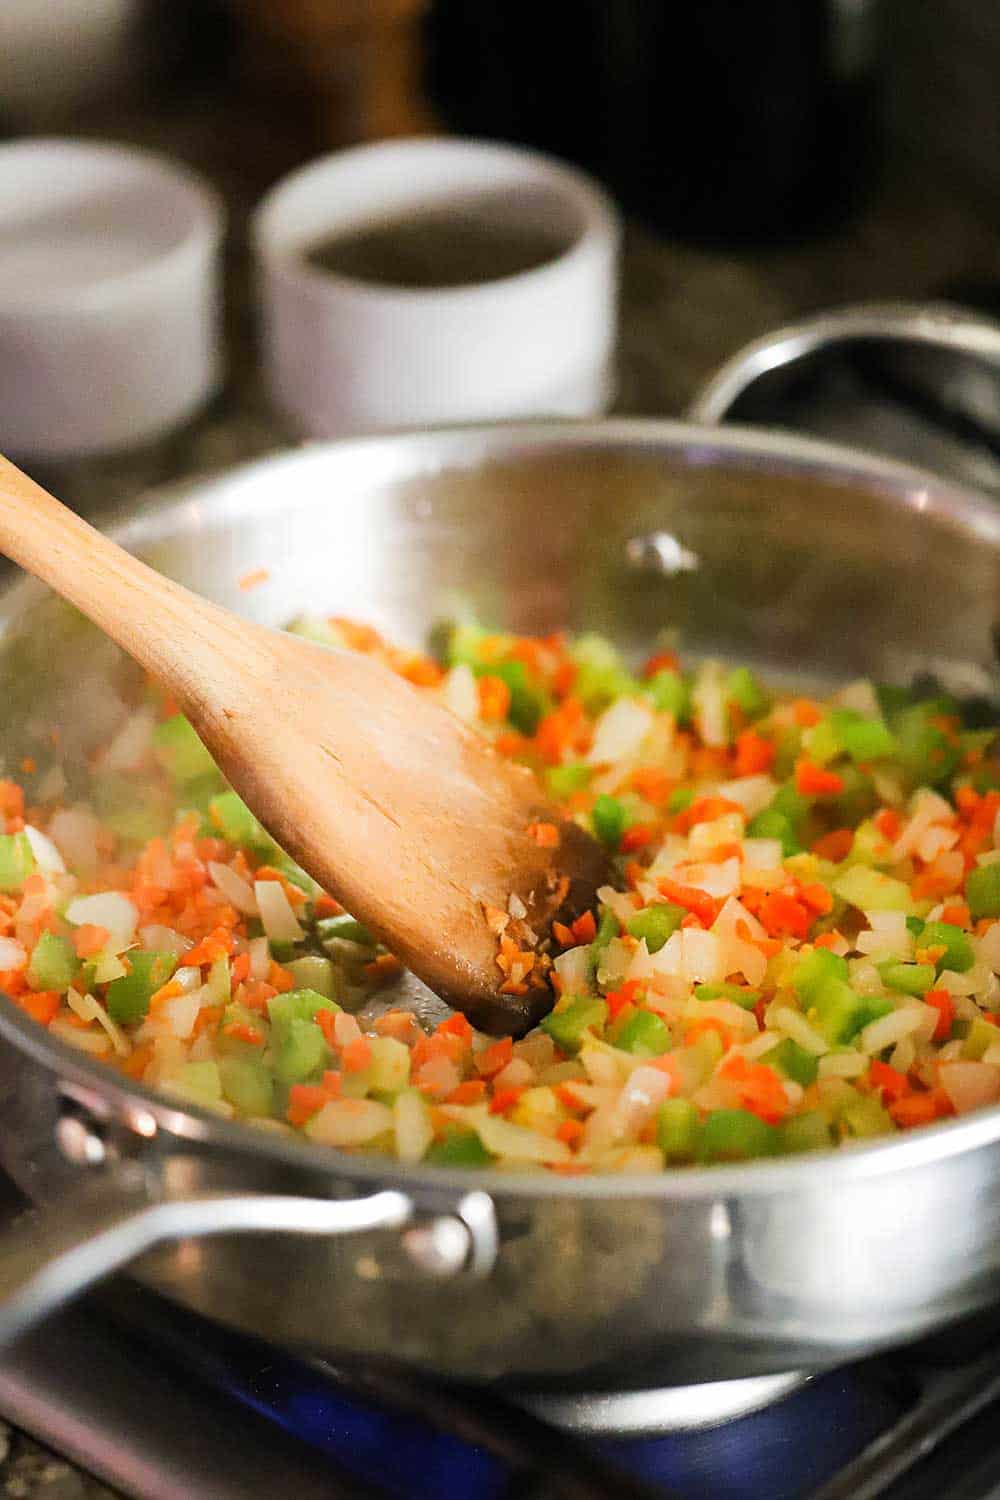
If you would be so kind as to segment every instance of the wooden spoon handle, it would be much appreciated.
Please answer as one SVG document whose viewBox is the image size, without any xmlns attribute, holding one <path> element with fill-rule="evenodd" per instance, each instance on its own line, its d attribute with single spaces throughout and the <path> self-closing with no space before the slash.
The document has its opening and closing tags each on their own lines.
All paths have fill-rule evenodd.
<svg viewBox="0 0 1000 1500">
<path fill-rule="evenodd" d="M 0 550 L 74 605 L 156 677 L 169 678 L 179 697 L 200 702 L 230 676 L 225 669 L 230 647 L 238 651 L 241 636 L 245 660 L 246 635 L 258 627 L 235 618 L 139 561 L 75 514 L 0 454 Z M 204 649 L 192 649 L 192 635 Z"/>
</svg>

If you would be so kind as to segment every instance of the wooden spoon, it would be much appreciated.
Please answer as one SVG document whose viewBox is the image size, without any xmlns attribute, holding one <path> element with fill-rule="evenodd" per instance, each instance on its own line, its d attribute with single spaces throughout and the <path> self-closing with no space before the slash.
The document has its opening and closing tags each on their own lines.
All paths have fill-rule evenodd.
<svg viewBox="0 0 1000 1500">
<path fill-rule="evenodd" d="M 611 874 L 598 844 L 549 804 L 531 773 L 506 761 L 433 699 L 366 656 L 329 649 L 237 617 L 160 575 L 103 536 L 0 455 L 0 549 L 85 613 L 173 694 L 226 776 L 279 844 L 429 986 L 485 1029 L 521 1033 L 550 1009 L 554 997 L 538 965 L 513 983 L 497 963 L 500 928 L 522 954 L 538 953 L 556 916 L 568 920 L 593 903 L 595 891 Z M 538 822 L 557 825 L 558 845 L 547 848 L 527 829 Z"/>
</svg>

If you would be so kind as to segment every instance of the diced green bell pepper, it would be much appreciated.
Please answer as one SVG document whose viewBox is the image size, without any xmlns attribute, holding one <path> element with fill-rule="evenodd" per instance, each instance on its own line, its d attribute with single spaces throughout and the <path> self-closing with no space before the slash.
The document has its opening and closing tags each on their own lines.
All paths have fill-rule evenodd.
<svg viewBox="0 0 1000 1500">
<path fill-rule="evenodd" d="M 624 1051 L 634 1054 L 648 1056 L 660 1056 L 668 1050 L 671 1044 L 671 1033 L 662 1018 L 650 1011 L 636 1010 L 626 1020 L 614 1040 L 614 1045 Z"/>
<path fill-rule="evenodd" d="M 601 999 L 584 996 L 579 996 L 572 999 L 566 1007 L 552 1012 L 541 1021 L 541 1028 L 562 1051 L 573 1053 L 578 1051 L 587 1030 L 600 1030 L 605 1024 L 608 1012 L 607 1004 Z"/>
<path fill-rule="evenodd" d="M 7 893 L 20 891 L 27 876 L 36 869 L 36 863 L 31 846 L 26 834 L 21 832 L 11 835 L 0 835 L 0 891 Z"/>
<path fill-rule="evenodd" d="M 911 786 L 936 786 L 947 780 L 958 765 L 961 755 L 961 747 L 931 720 L 947 710 L 950 705 L 935 702 L 918 704 L 905 710 L 896 717 L 894 725 L 897 740 L 896 761 Z"/>
<path fill-rule="evenodd" d="M 810 994 L 807 1013 L 822 1033 L 834 1044 L 846 1042 L 867 1023 L 868 1011 L 865 998 L 858 995 L 847 983 L 840 979 L 831 978 L 824 981 Z"/>
<path fill-rule="evenodd" d="M 697 1153 L 702 1161 L 741 1160 L 770 1155 L 777 1145 L 777 1133 L 774 1128 L 749 1111 L 737 1109 L 720 1109 L 711 1112 L 702 1124 Z"/>
<path fill-rule="evenodd" d="M 619 799 L 602 793 L 597 798 L 591 811 L 592 826 L 596 837 L 607 847 L 612 850 L 617 850 L 628 821 L 627 809 Z"/>
<path fill-rule="evenodd" d="M 842 753 L 843 747 L 830 716 L 825 716 L 804 732 L 802 743 L 804 751 L 812 762 L 819 765 L 825 765 Z"/>
<path fill-rule="evenodd" d="M 849 1134 L 856 1138 L 868 1138 L 890 1133 L 895 1129 L 892 1119 L 874 1095 L 865 1095 L 852 1091 L 838 1108 L 838 1118 Z"/>
<path fill-rule="evenodd" d="M 630 935 L 640 940 L 645 939 L 648 952 L 652 954 L 658 952 L 680 926 L 686 914 L 683 908 L 669 903 L 655 903 L 638 912 L 627 922 L 627 930 Z"/>
<path fill-rule="evenodd" d="M 760 1061 L 768 1064 L 776 1069 L 785 1077 L 807 1087 L 816 1081 L 818 1070 L 818 1059 L 789 1037 L 761 1056 Z"/>
<path fill-rule="evenodd" d="M 322 919 L 316 924 L 316 930 L 320 943 L 324 945 L 336 939 L 350 941 L 362 946 L 374 949 L 376 945 L 376 939 L 364 925 L 345 913 Z"/>
<path fill-rule="evenodd" d="M 320 1026 L 313 1021 L 292 1017 L 286 1027 L 274 1028 L 279 1039 L 275 1057 L 275 1070 L 279 1079 L 288 1084 L 304 1081 L 323 1067 L 331 1055 Z"/>
<path fill-rule="evenodd" d="M 510 693 L 509 722 L 524 735 L 534 734 L 542 717 L 552 709 L 552 702 L 545 690 L 531 679 L 524 663 L 516 659 L 475 666 L 474 670 L 477 676 L 489 675 L 500 678 L 506 685 Z"/>
<path fill-rule="evenodd" d="M 27 979 L 32 988 L 38 991 L 65 991 L 71 984 L 79 968 L 79 963 L 72 945 L 66 938 L 46 931 L 41 934 L 32 953 L 27 972 Z"/>
<path fill-rule="evenodd" d="M 975 955 L 969 938 L 961 928 L 953 924 L 938 921 L 926 923 L 920 933 L 918 947 L 927 949 L 943 946 L 946 951 L 937 962 L 937 971 L 949 970 L 959 973 L 967 972 L 975 963 Z"/>
<path fill-rule="evenodd" d="M 238 795 L 232 791 L 226 791 L 211 799 L 208 810 L 211 823 L 225 839 L 232 843 L 261 852 L 271 853 L 277 847 L 267 832 Z"/>
<path fill-rule="evenodd" d="M 177 956 L 168 952 L 133 950 L 127 956 L 131 972 L 109 984 L 107 995 L 107 1010 L 113 1020 L 124 1025 L 138 1022 L 146 1015 L 152 995 L 169 981 L 177 966 Z"/>
<path fill-rule="evenodd" d="M 692 788 L 678 787 L 670 793 L 667 803 L 667 812 L 671 815 L 676 815 L 687 810 L 693 804 L 696 795 Z"/>
<path fill-rule="evenodd" d="M 274 1099 L 274 1080 L 267 1066 L 260 1059 L 238 1056 L 223 1056 L 218 1065 L 223 1097 L 244 1115 L 267 1117 L 272 1114 Z"/>
<path fill-rule="evenodd" d="M 297 988 L 311 990 L 331 1000 L 335 999 L 335 982 L 333 966 L 329 959 L 316 955 L 306 955 L 289 962 L 287 966 L 295 982 Z"/>
<path fill-rule="evenodd" d="M 857 764 L 885 758 L 895 754 L 897 747 L 895 737 L 883 721 L 864 717 L 855 711 L 841 708 L 833 711 L 830 717 L 833 731 L 842 749 Z"/>
<path fill-rule="evenodd" d="M 213 1061 L 186 1062 L 169 1081 L 169 1086 L 174 1087 L 187 1098 L 194 1102 L 210 1107 L 223 1099 L 223 1093 L 218 1064 Z"/>
<path fill-rule="evenodd" d="M 789 857 L 801 851 L 802 847 L 797 837 L 792 821 L 787 814 L 771 807 L 761 812 L 750 821 L 747 831 L 749 837 L 756 838 L 777 839 L 781 841 L 783 857 Z"/>
<path fill-rule="evenodd" d="M 216 770 L 215 762 L 184 714 L 177 714 L 156 726 L 153 736 L 154 753 L 174 781 L 181 784 L 191 783 Z"/>
<path fill-rule="evenodd" d="M 173 799 L 169 790 L 160 779 L 105 772 L 95 776 L 91 785 L 91 801 L 100 821 L 120 839 L 130 843 L 141 844 L 166 832 L 172 823 Z"/>
<path fill-rule="evenodd" d="M 428 1150 L 424 1159 L 439 1166 L 473 1168 L 489 1166 L 494 1159 L 482 1144 L 477 1133 L 470 1130 L 455 1129 L 449 1131 L 440 1139 L 432 1144 Z"/>
<path fill-rule="evenodd" d="M 643 691 L 652 701 L 657 711 L 672 713 L 678 724 L 689 722 L 691 710 L 691 691 L 689 682 L 680 672 L 669 670 L 662 670 L 657 672 L 643 684 Z"/>
<path fill-rule="evenodd" d="M 975 867 L 967 877 L 965 890 L 966 898 L 973 920 L 1000 916 L 1000 861 Z"/>
<path fill-rule="evenodd" d="M 1000 1040 L 1000 1030 L 977 1015 L 968 1024 L 968 1030 L 962 1045 L 962 1060 L 980 1061 L 990 1047 Z"/>
<path fill-rule="evenodd" d="M 545 781 L 549 791 L 557 798 L 567 798 L 574 793 L 587 787 L 594 770 L 584 762 L 574 762 L 548 768 L 545 773 Z"/>
<path fill-rule="evenodd" d="M 615 938 L 619 937 L 620 923 L 614 912 L 609 908 L 604 908 L 599 919 L 595 936 L 590 945 L 595 957 Z"/>
<path fill-rule="evenodd" d="M 668 1161 L 679 1161 L 690 1160 L 696 1155 L 700 1125 L 698 1110 L 690 1100 L 683 1098 L 670 1098 L 661 1103 L 657 1117 L 657 1143 Z"/>
<path fill-rule="evenodd" d="M 889 989 L 912 996 L 921 996 L 934 986 L 935 974 L 934 966 L 929 964 L 901 962 L 886 962 L 878 965 L 878 971 L 883 982 Z"/>
<path fill-rule="evenodd" d="M 814 1150 L 829 1149 L 833 1143 L 833 1138 L 829 1123 L 823 1110 L 812 1110 L 789 1118 L 779 1126 L 779 1148 L 783 1153 L 792 1154 Z"/>
<path fill-rule="evenodd" d="M 694 989 L 695 998 L 701 1001 L 723 1000 L 728 1001 L 748 1010 L 754 1009 L 761 997 L 761 991 L 726 982 L 698 984 Z"/>
</svg>

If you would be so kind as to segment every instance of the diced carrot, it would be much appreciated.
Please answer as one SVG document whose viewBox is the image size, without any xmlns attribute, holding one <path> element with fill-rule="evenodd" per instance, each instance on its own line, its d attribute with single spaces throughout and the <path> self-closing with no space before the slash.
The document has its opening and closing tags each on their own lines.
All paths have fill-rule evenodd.
<svg viewBox="0 0 1000 1500">
<path fill-rule="evenodd" d="M 106 928 L 93 924 L 85 923 L 77 927 L 74 934 L 74 948 L 77 956 L 83 959 L 90 957 L 104 949 L 110 940 L 110 934 Z"/>
<path fill-rule="evenodd" d="M 564 948 L 575 945 L 575 939 L 572 929 L 559 921 L 554 921 L 552 925 L 552 932 L 556 939 Z"/>
<path fill-rule="evenodd" d="M 263 1046 L 265 1038 L 262 1032 L 243 1022 L 232 1022 L 224 1028 L 224 1035 L 229 1038 L 240 1041 L 253 1046 Z"/>
<path fill-rule="evenodd" d="M 813 920 L 813 915 L 803 903 L 781 891 L 774 891 L 767 894 L 761 905 L 758 916 L 770 937 L 782 935 L 800 937 L 805 937 Z"/>
<path fill-rule="evenodd" d="M 209 1005 L 201 1008 L 196 1018 L 193 1035 L 198 1036 L 204 1032 L 216 1028 L 223 1021 L 224 1007 L 220 1005 Z M 265 1040 L 261 1034 L 260 1045 Z"/>
<path fill-rule="evenodd" d="M 585 1126 L 581 1121 L 574 1119 L 568 1119 L 561 1122 L 556 1131 L 556 1138 L 565 1143 L 570 1145 L 574 1144 L 583 1136 Z"/>
<path fill-rule="evenodd" d="M 265 567 L 258 567 L 243 574 L 238 581 L 238 588 L 244 592 L 251 591 L 266 582 L 270 577 L 270 570 Z"/>
<path fill-rule="evenodd" d="M 891 843 L 895 843 L 901 833 L 901 821 L 898 813 L 895 809 L 887 807 L 880 810 L 873 820 L 878 832 Z"/>
<path fill-rule="evenodd" d="M 342 1062 L 343 1070 L 347 1073 L 357 1073 L 365 1071 L 370 1065 L 372 1060 L 371 1045 L 366 1037 L 361 1036 L 346 1045 L 342 1050 Z"/>
<path fill-rule="evenodd" d="M 946 904 L 940 917 L 943 922 L 963 928 L 970 928 L 972 924 L 970 909 L 965 901 L 957 901 Z"/>
<path fill-rule="evenodd" d="M 705 927 L 710 927 L 718 914 L 720 903 L 705 892 L 695 888 L 681 885 L 667 877 L 661 877 L 657 883 L 658 890 L 671 902 L 695 914 Z"/>
<path fill-rule="evenodd" d="M 510 1062 L 513 1051 L 513 1042 L 511 1037 L 504 1037 L 490 1044 L 475 1056 L 475 1065 L 478 1073 L 484 1077 L 491 1077 L 498 1073 Z"/>
<path fill-rule="evenodd" d="M 185 966 L 201 966 L 210 964 L 223 957 L 229 957 L 233 953 L 235 944 L 232 933 L 221 926 L 216 928 L 184 955 Z"/>
<path fill-rule="evenodd" d="M 773 742 L 751 729 L 747 729 L 738 735 L 735 748 L 734 770 L 737 776 L 741 777 L 764 773 L 770 770 L 774 762 L 777 748 Z"/>
<path fill-rule="evenodd" d="M 833 898 L 829 890 L 818 881 L 800 886 L 799 891 L 799 899 L 813 911 L 820 915 L 827 915 L 833 908 Z"/>
<path fill-rule="evenodd" d="M 578 944 L 591 943 L 596 936 L 597 929 L 596 922 L 593 912 L 588 910 L 575 920 L 572 924 L 572 934 Z"/>
<path fill-rule="evenodd" d="M 697 824 L 714 821 L 725 814 L 737 813 L 745 817 L 745 809 L 739 804 L 721 795 L 712 794 L 697 797 L 688 808 L 676 815 L 674 822 L 675 829 L 679 832 L 686 833 Z"/>
<path fill-rule="evenodd" d="M 576 663 L 567 659 L 559 664 L 553 675 L 551 683 L 553 694 L 558 698 L 563 699 L 572 692 L 578 675 L 579 669 Z"/>
<path fill-rule="evenodd" d="M 14 818 L 23 816 L 24 808 L 24 792 L 18 784 L 8 779 L 0 779 L 0 813 L 5 818 Z"/>
<path fill-rule="evenodd" d="M 851 850 L 854 840 L 854 832 L 848 828 L 842 828 L 833 830 L 819 838 L 812 846 L 812 852 L 837 864 L 847 857 Z"/>
<path fill-rule="evenodd" d="M 264 1011 L 267 1007 L 267 1001 L 277 993 L 272 986 L 264 981 L 248 980 L 239 988 L 236 996 L 247 1008 Z"/>
<path fill-rule="evenodd" d="M 473 1029 L 466 1016 L 459 1012 L 455 1012 L 438 1024 L 434 1031 L 437 1036 L 449 1036 L 459 1038 L 463 1048 L 471 1046 L 473 1035 Z"/>
<path fill-rule="evenodd" d="M 795 781 L 796 789 L 802 796 L 814 796 L 835 795 L 844 791 L 844 780 L 840 775 L 817 765 L 807 759 L 803 758 L 796 763 L 795 772 Z"/>
<path fill-rule="evenodd" d="M 792 704 L 792 716 L 796 724 L 801 727 L 806 728 L 815 726 L 822 717 L 822 710 L 814 701 L 800 697 Z"/>
<path fill-rule="evenodd" d="M 411 657 L 399 670 L 400 675 L 416 686 L 425 687 L 435 686 L 442 681 L 444 674 L 443 669 L 431 658 L 424 656 Z"/>
<path fill-rule="evenodd" d="M 321 892 L 314 900 L 314 912 L 317 917 L 323 917 L 342 914 L 343 910 L 341 904 L 325 892 Z"/>
<path fill-rule="evenodd" d="M 620 845 L 621 853 L 631 853 L 647 846 L 652 842 L 655 836 L 654 830 L 650 825 L 636 824 L 625 830 L 621 838 Z"/>
<path fill-rule="evenodd" d="M 677 656 L 673 651 L 663 650 L 650 656 L 643 666 L 642 673 L 643 677 L 647 679 L 652 677 L 661 671 L 677 671 L 679 667 L 679 661 Z"/>
<path fill-rule="evenodd" d="M 488 722 L 500 722 L 507 718 L 511 702 L 511 693 L 507 683 L 500 677 L 485 674 L 477 680 L 478 708 L 480 718 Z"/>
<path fill-rule="evenodd" d="M 837 947 L 842 939 L 840 934 L 836 930 L 818 935 L 814 940 L 814 947 L 833 949 Z"/>
<path fill-rule="evenodd" d="M 685 1041 L 690 1044 L 699 1037 L 709 1031 L 715 1031 L 721 1037 L 725 1051 L 733 1045 L 734 1037 L 732 1030 L 716 1017 L 708 1017 L 694 1021 L 687 1029 L 685 1035 Z M 660 1066 L 663 1071 L 669 1071 L 663 1064 L 665 1059 L 657 1059 L 655 1065 Z"/>
<path fill-rule="evenodd" d="M 230 979 L 232 988 L 246 980 L 250 971 L 250 956 L 248 951 L 235 956 L 230 965 Z"/>
<path fill-rule="evenodd" d="M 902 1128 L 907 1128 L 931 1122 L 952 1112 L 950 1103 L 943 1091 L 932 1090 L 912 1093 L 888 1105 L 888 1112 L 896 1124 Z"/>
<path fill-rule="evenodd" d="M 955 1017 L 955 1006 L 953 996 L 945 989 L 933 989 L 926 992 L 923 997 L 924 1002 L 934 1008 L 938 1013 L 938 1020 L 931 1038 L 936 1041 L 946 1041 L 950 1037 Z"/>
<path fill-rule="evenodd" d="M 485 1079 L 476 1079 L 463 1081 L 446 1099 L 446 1103 L 458 1105 L 470 1105 L 478 1103 L 485 1098 L 487 1086 Z"/>
<path fill-rule="evenodd" d="M 47 1027 L 61 1008 L 61 994 L 56 991 L 28 991 L 20 995 L 12 997 L 17 1005 L 37 1022 Z"/>
<path fill-rule="evenodd" d="M 295 989 L 295 981 L 293 975 L 286 969 L 272 960 L 269 966 L 267 982 L 273 986 L 277 993 L 288 993 Z"/>
<path fill-rule="evenodd" d="M 554 848 L 558 847 L 560 840 L 559 828 L 551 822 L 532 822 L 527 827 L 526 831 L 529 837 L 542 848 Z"/>
<path fill-rule="evenodd" d="M 328 1046 L 333 1050 L 337 1045 L 335 1030 L 335 1024 L 336 1012 L 324 1009 L 318 1009 L 313 1016 L 314 1022 L 319 1025 Z"/>
<path fill-rule="evenodd" d="M 628 980 L 617 989 L 608 993 L 604 998 L 608 1009 L 609 1020 L 615 1020 L 626 1007 L 635 1003 L 637 994 L 641 987 L 639 980 Z"/>
<path fill-rule="evenodd" d="M 293 1084 L 289 1091 L 286 1119 L 294 1126 L 301 1127 L 327 1103 L 329 1096 L 322 1085 L 310 1084 Z"/>
<path fill-rule="evenodd" d="M 493 1114 L 504 1114 L 516 1104 L 524 1091 L 524 1088 L 509 1088 L 494 1095 L 490 1102 L 489 1112 Z"/>
<path fill-rule="evenodd" d="M 403 969 L 400 962 L 393 954 L 383 953 L 364 965 L 364 971 L 367 978 L 371 981 L 382 984 L 396 976 Z"/>
<path fill-rule="evenodd" d="M 576 1111 L 580 1111 L 589 1108 L 579 1097 L 572 1082 L 555 1085 L 554 1093 L 561 1104 L 566 1108 Z"/>
<path fill-rule="evenodd" d="M 676 785 L 676 778 L 669 776 L 661 770 L 652 767 L 640 768 L 633 772 L 630 780 L 632 788 L 646 801 L 657 807 L 666 802 Z"/>
<path fill-rule="evenodd" d="M 123 1059 L 119 1065 L 126 1074 L 135 1079 L 141 1079 L 146 1069 L 154 1057 L 154 1048 L 150 1042 L 133 1048 L 132 1052 L 127 1057 Z"/>
<path fill-rule="evenodd" d="M 877 1059 L 872 1062 L 867 1076 L 872 1088 L 881 1092 L 883 1099 L 886 1103 L 893 1103 L 909 1095 L 913 1090 L 906 1074 Z"/>
<path fill-rule="evenodd" d="M 774 1068 L 764 1063 L 750 1063 L 740 1054 L 736 1054 L 723 1061 L 717 1074 L 735 1087 L 741 1106 L 753 1112 L 768 1123 L 778 1123 L 788 1111 L 788 1100 L 780 1076 Z"/>
<path fill-rule="evenodd" d="M 184 988 L 176 979 L 170 979 L 150 996 L 149 1009 L 154 1010 L 160 1007 L 167 1001 L 179 997 L 185 993 Z"/>
<path fill-rule="evenodd" d="M 391 1010 L 378 1017 L 374 1022 L 374 1029 L 378 1035 L 392 1037 L 409 1045 L 419 1037 L 419 1026 L 415 1016 L 412 1012 L 401 1010 Z"/>
</svg>

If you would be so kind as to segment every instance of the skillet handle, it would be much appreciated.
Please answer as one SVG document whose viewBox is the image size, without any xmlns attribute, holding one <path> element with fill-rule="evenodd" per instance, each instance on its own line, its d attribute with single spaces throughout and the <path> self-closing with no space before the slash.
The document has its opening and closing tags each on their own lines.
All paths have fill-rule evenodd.
<svg viewBox="0 0 1000 1500">
<path fill-rule="evenodd" d="M 212 1195 L 154 1202 L 145 1190 L 131 1185 L 126 1173 L 113 1169 L 99 1181 L 86 1180 L 49 1214 L 28 1213 L 4 1233 L 0 1258 L 0 1350 L 63 1306 L 150 1250 L 166 1242 L 232 1234 L 282 1233 L 322 1237 L 386 1230 L 405 1230 L 415 1219 L 415 1206 L 403 1192 L 386 1189 L 361 1198 L 339 1200 L 277 1194 Z M 472 1192 L 459 1201 L 453 1214 L 440 1214 L 425 1228 L 412 1228 L 405 1240 L 411 1259 L 428 1275 L 485 1274 L 491 1268 L 490 1237 L 493 1205 L 486 1194 Z"/>
<path fill-rule="evenodd" d="M 791 365 L 818 350 L 860 340 L 893 340 L 912 347 L 929 347 L 972 356 L 1000 371 L 1000 325 L 985 317 L 948 303 L 915 303 L 896 302 L 853 305 L 820 314 L 772 332 L 744 347 L 720 368 L 699 391 L 687 411 L 688 420 L 703 425 L 719 425 L 746 389 L 767 372 Z"/>
</svg>

